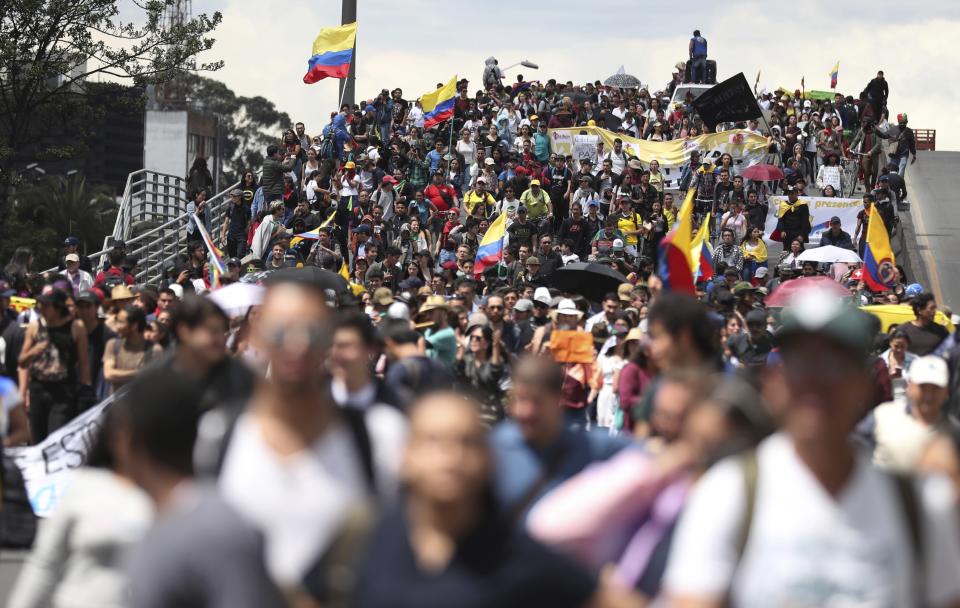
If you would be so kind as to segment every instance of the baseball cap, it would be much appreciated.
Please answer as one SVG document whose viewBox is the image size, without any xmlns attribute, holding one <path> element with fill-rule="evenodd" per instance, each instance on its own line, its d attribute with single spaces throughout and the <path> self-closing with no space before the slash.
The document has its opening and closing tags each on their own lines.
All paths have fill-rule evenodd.
<svg viewBox="0 0 960 608">
<path fill-rule="evenodd" d="M 243 192 L 240 188 L 235 188 L 230 191 L 230 195 L 235 196 L 241 196 Z"/>
<path fill-rule="evenodd" d="M 522 312 L 530 312 L 533 308 L 533 303 L 530 299 L 522 298 L 518 299 L 514 306 L 514 310 Z"/>
<path fill-rule="evenodd" d="M 79 302 L 85 302 L 96 305 L 100 304 L 100 299 L 98 295 L 94 291 L 88 290 L 84 290 L 78 294 L 76 300 Z"/>
<path fill-rule="evenodd" d="M 521 213 L 526 214 L 527 212 L 527 210 L 525 206 L 523 205 L 519 205 L 517 209 L 517 213 L 519 214 Z"/>
<path fill-rule="evenodd" d="M 545 287 L 538 287 L 534 293 L 534 304 L 538 303 L 543 304 L 549 306 L 553 298 L 550 295 L 549 289 Z"/>
<path fill-rule="evenodd" d="M 415 276 L 412 276 L 405 279 L 398 284 L 399 288 L 403 290 L 415 291 L 423 287 L 423 282 L 420 278 Z"/>
<path fill-rule="evenodd" d="M 344 165 L 345 170 L 346 169 L 354 169 L 357 167 L 356 166 L 355 162 L 351 161 L 347 161 Z"/>
<path fill-rule="evenodd" d="M 934 355 L 928 355 L 916 359 L 909 368 L 907 375 L 908 382 L 911 384 L 931 384 L 945 389 L 949 383 L 949 371 L 945 360 L 941 357 Z"/>
<path fill-rule="evenodd" d="M 373 294 L 373 298 L 374 303 L 383 306 L 389 306 L 395 302 L 391 289 L 386 287 L 380 287 L 375 290 Z"/>
<path fill-rule="evenodd" d="M 767 276 L 769 271 L 767 267 L 763 266 L 758 268 L 755 272 L 754 277 L 762 279 Z"/>
<path fill-rule="evenodd" d="M 626 301 L 632 301 L 634 293 L 634 286 L 629 283 L 622 283 L 618 288 L 617 292 L 619 300 Z"/>
<path fill-rule="evenodd" d="M 494 158 L 488 157 L 484 160 L 484 164 L 488 166 L 496 164 L 495 163 Z"/>
<path fill-rule="evenodd" d="M 762 309 L 757 308 L 748 312 L 745 318 L 747 325 L 761 326 L 765 326 L 767 322 L 767 313 Z"/>
<path fill-rule="evenodd" d="M 65 262 L 79 262 L 80 260 L 79 256 L 75 253 L 72 253 L 65 256 Z"/>
<path fill-rule="evenodd" d="M 410 320 L 410 308 L 403 302 L 396 301 L 388 306 L 386 314 L 387 317 L 394 319 Z"/>
<path fill-rule="evenodd" d="M 735 294 L 739 294 L 751 291 L 755 291 L 755 288 L 748 282 L 744 281 L 740 281 L 733 286 L 732 291 Z"/>
<path fill-rule="evenodd" d="M 839 300 L 835 295 L 820 289 L 811 288 L 796 295 L 792 306 L 784 310 L 782 317 L 782 325 L 775 339 L 781 350 L 788 350 L 793 338 L 803 335 L 812 335 L 821 336 L 845 347 L 858 355 L 865 356 L 873 344 L 874 330 L 870 315 Z"/>
<path fill-rule="evenodd" d="M 530 181 L 530 186 L 540 186 L 541 184 L 539 180 L 538 179 L 534 179 Z"/>
<path fill-rule="evenodd" d="M 228 266 L 235 266 L 239 267 L 242 266 L 241 260 L 238 258 L 234 257 L 226 260 L 225 265 Z"/>
<path fill-rule="evenodd" d="M 74 236 L 68 236 L 64 241 L 64 246 L 79 246 L 80 242 L 78 238 Z"/>
<path fill-rule="evenodd" d="M 16 290 L 11 288 L 9 284 L 5 281 L 0 281 L 0 297 L 7 298 L 17 294 Z"/>
<path fill-rule="evenodd" d="M 829 223 L 832 224 L 840 224 L 841 222 L 840 218 L 838 216 L 834 216 L 830 218 Z"/>
<path fill-rule="evenodd" d="M 361 224 L 352 230 L 353 233 L 362 234 L 370 234 L 370 226 L 365 224 Z"/>
<path fill-rule="evenodd" d="M 613 240 L 612 247 L 614 251 L 622 251 L 624 248 L 624 244 L 623 240 L 618 238 Z"/>
<path fill-rule="evenodd" d="M 531 256 L 526 259 L 525 265 L 535 265 L 539 266 L 541 264 L 540 263 L 539 259 L 535 256 Z"/>
<path fill-rule="evenodd" d="M 382 179 L 381 181 L 385 183 L 395 184 L 398 182 L 397 181 L 393 176 L 389 175 L 385 175 Z"/>
</svg>

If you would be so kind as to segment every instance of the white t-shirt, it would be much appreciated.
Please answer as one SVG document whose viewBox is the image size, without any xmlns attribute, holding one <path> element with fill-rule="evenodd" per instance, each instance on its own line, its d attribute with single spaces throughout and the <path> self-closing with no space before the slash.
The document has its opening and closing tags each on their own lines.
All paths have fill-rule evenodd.
<svg viewBox="0 0 960 608">
<path fill-rule="evenodd" d="M 351 433 L 344 422 L 331 427 L 306 451 L 290 456 L 279 456 L 264 441 L 259 425 L 251 415 L 243 414 L 237 422 L 224 461 L 218 484 L 224 499 L 263 533 L 265 538 L 265 559 L 268 570 L 276 582 L 282 585 L 297 585 L 334 538 L 347 514 L 369 494 L 361 458 Z M 398 411 L 387 406 L 373 405 L 367 411 L 366 420 L 371 446 L 378 492 L 385 499 L 393 498 L 397 488 L 397 471 L 406 437 L 406 421 Z"/>
<path fill-rule="evenodd" d="M 935 427 L 925 425 L 909 412 L 907 403 L 904 399 L 884 403 L 874 409 L 874 437 L 876 444 L 873 454 L 873 463 L 883 469 L 898 471 L 908 471 L 913 469 L 921 457 L 925 448 L 936 435 Z"/>
<path fill-rule="evenodd" d="M 738 566 L 736 544 L 744 516 L 745 494 L 741 464 L 729 458 L 711 469 L 695 487 L 677 528 L 665 577 L 665 589 L 671 597 L 724 597 L 732 577 L 732 605 L 743 607 L 798 606 L 865 607 L 908 607 L 918 605 L 914 597 L 912 545 L 894 481 L 870 465 L 867 457 L 858 453 L 853 474 L 837 499 L 830 496 L 800 460 L 790 440 L 779 433 L 762 442 L 757 451 L 758 471 L 756 500 L 748 542 Z M 953 490 L 945 479 L 935 478 L 918 485 L 925 552 L 927 605 L 939 605 L 960 597 L 960 538 L 953 505 Z"/>
</svg>

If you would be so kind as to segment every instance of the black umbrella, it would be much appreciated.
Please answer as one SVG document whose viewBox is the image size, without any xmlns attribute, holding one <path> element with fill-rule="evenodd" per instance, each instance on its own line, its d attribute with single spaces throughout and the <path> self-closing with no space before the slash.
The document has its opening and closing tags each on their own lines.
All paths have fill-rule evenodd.
<svg viewBox="0 0 960 608">
<path fill-rule="evenodd" d="M 641 83 L 637 77 L 628 74 L 618 73 L 607 78 L 604 82 L 604 86 L 614 87 L 623 89 L 628 88 L 640 88 Z"/>
<path fill-rule="evenodd" d="M 627 282 L 627 277 L 607 265 L 593 262 L 577 262 L 565 266 L 552 273 L 544 282 L 548 286 L 556 288 L 563 292 L 577 293 L 592 301 L 601 301 L 605 293 L 616 292 L 621 284 Z"/>
</svg>

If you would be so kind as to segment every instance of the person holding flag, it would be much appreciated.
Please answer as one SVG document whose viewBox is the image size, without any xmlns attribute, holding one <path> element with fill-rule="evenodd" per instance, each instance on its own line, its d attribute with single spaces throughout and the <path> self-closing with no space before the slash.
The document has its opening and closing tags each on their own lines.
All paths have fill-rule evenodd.
<svg viewBox="0 0 960 608">
<path fill-rule="evenodd" d="M 455 74 L 447 83 L 433 91 L 423 94 L 420 99 L 422 109 L 424 113 L 424 129 L 428 129 L 453 117 L 457 91 L 457 78 Z"/>
<path fill-rule="evenodd" d="M 880 292 L 893 289 L 896 283 L 897 273 L 894 254 L 891 247 L 888 233 L 880 213 L 875 205 L 871 205 L 868 212 L 868 222 L 863 253 L 864 267 L 863 279 L 867 287 L 874 292 Z"/>
<path fill-rule="evenodd" d="M 676 227 L 664 237 L 660 244 L 659 265 L 658 274 L 663 284 L 663 291 L 672 291 L 692 295 L 696 294 L 694 279 L 695 260 L 692 254 L 693 237 L 692 232 L 692 221 L 694 198 L 697 192 L 694 187 L 687 191 L 686 197 L 677 215 Z"/>
<path fill-rule="evenodd" d="M 501 213 L 493 222 L 489 227 L 478 247 L 474 267 L 474 272 L 475 276 L 481 276 L 486 270 L 495 266 L 501 262 L 503 253 L 503 241 L 505 233 L 507 216 L 505 213 Z"/>
</svg>

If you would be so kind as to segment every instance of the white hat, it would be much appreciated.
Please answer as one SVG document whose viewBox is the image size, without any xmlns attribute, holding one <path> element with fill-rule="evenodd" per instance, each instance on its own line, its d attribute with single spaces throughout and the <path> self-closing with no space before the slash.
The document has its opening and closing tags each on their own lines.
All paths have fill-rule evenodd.
<svg viewBox="0 0 960 608">
<path fill-rule="evenodd" d="M 622 239 L 617 238 L 613 240 L 612 247 L 615 250 L 622 250 L 624 247 L 624 243 Z"/>
<path fill-rule="evenodd" d="M 804 101 L 803 106 L 805 108 L 809 108 L 813 105 L 811 100 L 808 99 Z"/>
<path fill-rule="evenodd" d="M 578 317 L 582 317 L 584 313 L 576 307 L 575 303 L 569 298 L 560 299 L 555 312 L 559 315 L 574 315 Z"/>
<path fill-rule="evenodd" d="M 768 274 L 768 267 L 762 266 L 756 269 L 754 276 L 757 278 L 765 278 Z"/>
<path fill-rule="evenodd" d="M 386 314 L 387 317 L 393 319 L 410 320 L 410 311 L 408 306 L 402 302 L 396 301 L 388 307 Z"/>
<path fill-rule="evenodd" d="M 548 288 L 544 287 L 538 287 L 534 293 L 534 302 L 539 302 L 545 304 L 549 306 L 552 298 L 551 297 Z"/>
<path fill-rule="evenodd" d="M 941 357 L 933 355 L 928 355 L 915 360 L 909 368 L 907 376 L 910 384 L 931 384 L 945 389 L 949 383 L 949 371 L 945 360 Z"/>
<path fill-rule="evenodd" d="M 493 165 L 495 164 L 495 160 L 491 157 L 487 157 L 484 161 L 485 165 L 490 166 L 488 165 Z"/>
</svg>

